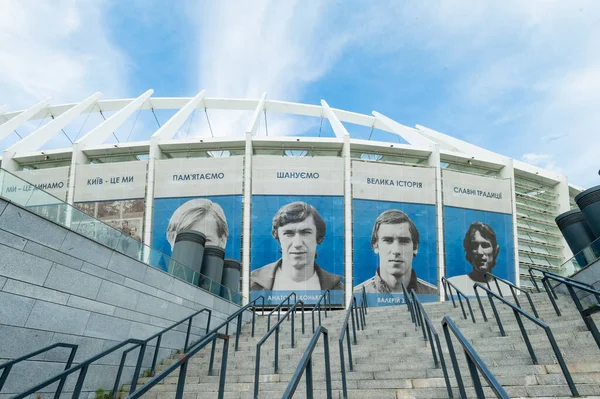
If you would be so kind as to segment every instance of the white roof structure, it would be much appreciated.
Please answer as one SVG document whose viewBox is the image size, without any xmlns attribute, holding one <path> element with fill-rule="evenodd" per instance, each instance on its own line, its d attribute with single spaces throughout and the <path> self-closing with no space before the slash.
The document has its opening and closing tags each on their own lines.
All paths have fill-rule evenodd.
<svg viewBox="0 0 600 399">
<path fill-rule="evenodd" d="M 0 106 L 0 139 L 4 138 L 25 123 L 42 119 L 49 115 L 54 118 L 8 148 L 2 153 L 2 168 L 9 170 L 19 170 L 19 164 L 43 161 L 50 156 L 70 158 L 74 148 L 85 153 L 114 148 L 117 154 L 120 148 L 149 149 L 151 140 L 166 146 L 185 140 L 172 138 L 194 110 L 211 110 L 254 111 L 246 132 L 240 131 L 239 137 L 243 139 L 245 132 L 256 136 L 260 114 L 264 112 L 280 113 L 321 118 L 328 120 L 337 139 L 342 139 L 348 133 L 343 123 L 356 124 L 394 134 L 409 144 L 391 144 L 394 148 L 430 152 L 437 147 L 442 157 L 486 168 L 501 169 L 510 158 L 420 125 L 413 127 L 405 126 L 374 110 L 371 116 L 333 108 L 324 99 L 319 106 L 266 99 L 266 92 L 260 99 L 240 99 L 207 97 L 204 90 L 194 97 L 180 97 L 176 98 L 152 97 L 153 91 L 149 90 L 136 98 L 101 100 L 101 93 L 95 93 L 78 103 L 53 105 L 46 99 L 25 110 L 9 111 L 7 105 Z M 154 132 L 150 132 L 148 142 L 123 142 L 109 146 L 105 144 L 106 139 L 136 111 L 151 110 L 179 110 L 173 117 Z M 43 146 L 79 115 L 101 111 L 115 113 L 105 121 L 86 132 L 74 143 L 73 148 L 42 151 Z M 564 178 L 556 173 L 513 159 L 516 172 L 549 184 L 562 182 Z M 270 136 L 267 140 L 290 142 L 291 136 Z M 384 148 L 381 142 L 373 141 L 369 144 Z M 222 137 L 216 141 L 230 141 L 232 137 Z M 188 139 L 186 144 L 192 144 L 200 140 Z M 303 136 L 299 141 L 307 141 L 307 137 Z M 356 140 L 357 145 L 366 140 Z"/>
</svg>

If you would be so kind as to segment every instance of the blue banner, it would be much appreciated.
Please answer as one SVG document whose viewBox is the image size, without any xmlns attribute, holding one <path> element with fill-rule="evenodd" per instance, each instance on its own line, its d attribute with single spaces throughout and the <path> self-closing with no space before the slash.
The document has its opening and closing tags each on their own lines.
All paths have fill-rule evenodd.
<svg viewBox="0 0 600 399">
<path fill-rule="evenodd" d="M 369 306 L 384 306 L 404 304 L 404 294 L 401 287 L 402 282 L 408 291 L 414 289 L 421 301 L 436 301 L 438 272 L 437 260 L 436 207 L 432 205 L 360 199 L 353 199 L 353 236 L 354 292 L 359 293 L 365 289 Z"/>
<path fill-rule="evenodd" d="M 331 293 L 331 303 L 339 305 L 344 303 L 343 287 L 344 265 L 344 211 L 343 196 L 279 195 L 252 195 L 252 216 L 251 271 L 250 281 L 251 300 L 263 294 L 267 304 L 276 305 L 292 291 L 307 304 L 314 304 L 325 290 L 329 289 Z"/>
<path fill-rule="evenodd" d="M 487 211 L 444 206 L 444 231 L 446 278 L 468 296 L 474 295 L 473 286 L 475 282 L 485 282 L 484 278 L 486 271 L 513 283 L 515 279 L 514 237 L 512 215 Z M 502 292 L 510 293 L 509 288 L 501 288 Z M 491 284 L 492 290 L 497 291 L 495 284 Z"/>
</svg>

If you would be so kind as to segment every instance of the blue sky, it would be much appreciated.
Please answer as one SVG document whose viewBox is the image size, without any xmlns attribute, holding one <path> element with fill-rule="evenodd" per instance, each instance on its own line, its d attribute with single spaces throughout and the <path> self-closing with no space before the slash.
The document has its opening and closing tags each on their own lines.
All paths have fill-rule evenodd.
<svg viewBox="0 0 600 399">
<path fill-rule="evenodd" d="M 408 126 L 423 125 L 517 159 L 568 174 L 571 182 L 585 187 L 600 184 L 600 144 L 600 1 L 489 1 L 467 0 L 437 1 L 240 1 L 62 1 L 4 0 L 0 17 L 0 105 L 9 104 L 12 110 L 27 107 L 46 97 L 52 97 L 52 103 L 78 101 L 100 90 L 104 98 L 133 97 L 152 87 L 155 96 L 191 96 L 206 88 L 208 96 L 256 98 L 267 91 L 268 98 L 317 104 L 324 98 L 331 106 L 368 114 L 374 109 Z M 306 130 L 311 122 L 290 118 L 269 120 L 286 132 Z M 152 120 L 142 121 L 132 137 L 143 140 L 153 132 Z M 1 150 L 11 142 L 0 143 Z"/>
</svg>

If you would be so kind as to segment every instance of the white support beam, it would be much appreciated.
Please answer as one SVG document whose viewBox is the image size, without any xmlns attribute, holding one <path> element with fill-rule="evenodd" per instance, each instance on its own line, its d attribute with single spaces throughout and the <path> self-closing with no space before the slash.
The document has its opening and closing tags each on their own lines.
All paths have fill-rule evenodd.
<svg viewBox="0 0 600 399">
<path fill-rule="evenodd" d="M 200 102 L 202 102 L 205 96 L 206 90 L 203 90 L 189 101 L 174 115 L 153 134 L 152 137 L 159 140 L 171 140 L 178 130 L 184 123 L 196 108 Z"/>
<path fill-rule="evenodd" d="M 148 100 L 153 93 L 153 90 L 148 90 L 140 96 L 118 111 L 105 121 L 93 129 L 81 138 L 75 143 L 82 151 L 85 146 L 91 146 L 103 144 L 108 137 L 138 109 Z"/>
<path fill-rule="evenodd" d="M 256 108 L 250 123 L 245 133 L 249 133 L 253 137 L 257 131 L 258 127 L 259 127 L 260 115 L 265 109 L 265 101 L 267 93 L 265 92 L 262 96 Z"/>
<path fill-rule="evenodd" d="M 328 118 L 333 131 L 337 138 L 343 138 L 349 134 L 346 129 L 330 107 L 325 100 L 321 100 L 321 104 L 323 108 L 323 115 Z"/>
<path fill-rule="evenodd" d="M 7 136 L 23 123 L 27 121 L 41 110 L 48 105 L 49 98 L 38 103 L 32 107 L 22 112 L 16 116 L 4 123 L 0 125 L 0 140 L 4 139 Z"/>
<path fill-rule="evenodd" d="M 0 114 L 4 113 L 8 108 L 8 104 L 7 104 L 0 106 Z"/>
<path fill-rule="evenodd" d="M 62 129 L 95 103 L 100 97 L 102 93 L 97 92 L 92 95 L 51 121 L 33 132 L 7 149 L 6 151 L 15 153 L 18 152 L 31 152 L 36 151 L 39 149 Z"/>
<path fill-rule="evenodd" d="M 507 158 L 507 157 L 501 155 L 480 147 L 450 136 L 420 125 L 416 125 L 416 128 L 422 131 L 426 134 L 434 139 L 439 141 L 444 144 L 449 145 L 464 153 L 482 160 L 486 160 L 500 164 L 504 164 Z"/>
<path fill-rule="evenodd" d="M 403 125 L 384 115 L 374 110 L 372 113 L 376 119 L 389 129 L 389 131 L 400 136 L 407 142 L 412 145 L 418 146 L 422 146 L 428 148 L 432 148 L 435 143 L 424 136 L 414 129 Z"/>
</svg>

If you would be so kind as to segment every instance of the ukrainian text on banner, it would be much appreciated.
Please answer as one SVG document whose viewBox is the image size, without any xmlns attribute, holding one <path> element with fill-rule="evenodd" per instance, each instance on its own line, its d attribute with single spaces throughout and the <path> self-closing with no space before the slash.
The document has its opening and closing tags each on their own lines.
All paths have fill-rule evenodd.
<svg viewBox="0 0 600 399">
<path fill-rule="evenodd" d="M 143 231 L 143 220 L 144 214 L 147 161 L 131 161 L 114 163 L 77 165 L 75 172 L 75 180 L 74 205 L 85 213 L 110 225 L 138 241 L 142 241 Z M 131 240 L 120 240 L 117 236 L 113 237 L 107 228 L 92 221 L 82 220 L 79 224 L 79 230 L 86 235 L 91 236 L 112 247 L 119 246 L 119 250 L 132 256 L 137 257 L 141 247 Z"/>
<path fill-rule="evenodd" d="M 277 305 L 292 291 L 307 304 L 314 304 L 326 290 L 330 290 L 332 304 L 344 304 L 344 277 L 344 170 L 343 159 L 336 157 L 299 157 L 255 156 L 253 160 L 252 185 L 252 232 L 250 289 L 252 298 L 263 295 L 269 305 Z"/>
<path fill-rule="evenodd" d="M 437 254 L 435 169 L 370 162 L 352 161 L 353 215 L 353 235 L 354 293 L 359 294 L 365 289 L 369 306 L 383 306 L 405 303 L 402 283 L 410 293 L 413 289 L 422 301 L 436 301 L 438 297 L 438 275 Z"/>
<path fill-rule="evenodd" d="M 0 175 L 1 196 L 31 210 L 37 214 L 61 224 L 65 224 L 68 206 L 65 204 L 68 188 L 69 166 L 53 168 L 18 171 L 12 173 L 3 171 Z"/>
<path fill-rule="evenodd" d="M 478 282 L 485 284 L 489 279 L 485 273 L 491 273 L 510 282 L 515 282 L 515 268 L 511 181 L 507 179 L 495 178 L 444 170 L 442 172 L 445 256 L 446 278 L 466 295 L 474 295 L 473 285 Z M 501 292 L 511 294 L 507 286 L 500 284 Z M 492 283 L 490 287 L 497 292 L 497 286 Z"/>
<path fill-rule="evenodd" d="M 243 156 L 231 156 L 218 158 L 196 158 L 157 160 L 154 179 L 154 201 L 152 227 L 152 247 L 166 254 L 171 255 L 177 233 L 186 230 L 196 230 L 206 235 L 206 245 L 217 246 L 225 251 L 225 257 L 240 260 L 241 256 L 242 222 Z M 169 270 L 169 261 L 161 258 L 155 263 L 164 270 Z"/>
</svg>

